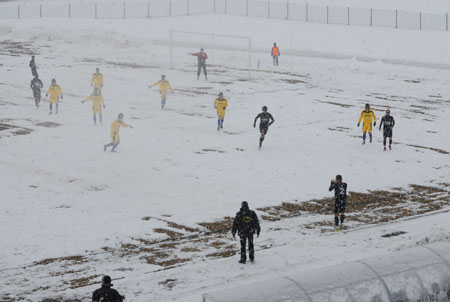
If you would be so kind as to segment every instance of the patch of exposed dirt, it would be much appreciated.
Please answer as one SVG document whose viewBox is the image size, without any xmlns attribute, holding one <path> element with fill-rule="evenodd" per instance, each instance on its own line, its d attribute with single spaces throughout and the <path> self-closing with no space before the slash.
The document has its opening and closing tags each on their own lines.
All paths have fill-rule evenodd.
<svg viewBox="0 0 450 302">
<path fill-rule="evenodd" d="M 97 279 L 102 276 L 100 275 L 91 275 L 91 276 L 74 279 L 70 280 L 69 283 L 69 287 L 72 289 L 74 289 L 87 286 L 89 285 L 93 285 L 99 282 L 97 281 L 93 282 L 92 280 Z"/>
<path fill-rule="evenodd" d="M 427 147 L 418 145 L 407 144 L 405 145 L 417 148 L 430 150 L 438 153 L 445 154 L 450 154 L 449 152 L 441 149 L 431 147 Z"/>
<path fill-rule="evenodd" d="M 35 265 L 47 265 L 56 262 L 69 262 L 72 264 L 80 264 L 86 262 L 87 260 L 85 256 L 78 255 L 74 255 L 74 256 L 61 257 L 57 258 L 48 258 L 32 263 Z"/>
<path fill-rule="evenodd" d="M 44 127 L 50 128 L 54 128 L 62 125 L 54 122 L 41 122 L 34 125 Z"/>
<path fill-rule="evenodd" d="M 280 79 L 280 81 L 285 82 L 291 84 L 298 84 L 303 83 L 301 84 L 305 84 L 309 83 L 303 80 L 295 79 Z"/>
<path fill-rule="evenodd" d="M 205 149 L 202 149 L 202 151 L 207 152 L 212 152 L 225 153 L 226 151 L 219 150 L 207 148 L 203 148 Z"/>
<path fill-rule="evenodd" d="M 177 279 L 167 279 L 165 280 L 158 283 L 158 284 L 162 286 L 168 290 L 170 291 L 175 287 L 177 283 Z"/>
<path fill-rule="evenodd" d="M 28 42 L 15 42 L 10 40 L 0 41 L 0 55 L 20 56 L 25 55 L 30 55 L 36 54 L 36 52 L 32 46 L 32 43 Z"/>
<path fill-rule="evenodd" d="M 315 100 L 321 103 L 331 104 L 332 105 L 339 106 L 345 108 L 350 108 L 355 106 L 353 105 L 340 103 L 328 101 Z"/>
<path fill-rule="evenodd" d="M 396 231 L 398 232 L 394 232 L 382 235 L 381 237 L 386 238 L 388 238 L 398 236 L 405 234 L 407 233 L 403 231 Z"/>
</svg>

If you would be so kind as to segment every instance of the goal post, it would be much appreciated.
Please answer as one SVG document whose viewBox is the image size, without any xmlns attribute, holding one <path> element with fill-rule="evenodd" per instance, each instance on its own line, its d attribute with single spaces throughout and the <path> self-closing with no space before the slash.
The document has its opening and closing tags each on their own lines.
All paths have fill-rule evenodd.
<svg viewBox="0 0 450 302">
<path fill-rule="evenodd" d="M 216 53 L 219 51 L 232 51 L 241 53 L 245 52 L 248 62 L 248 73 L 248 78 L 251 78 L 251 52 L 252 42 L 250 36 L 231 35 L 211 33 L 186 31 L 180 30 L 170 30 L 170 68 L 173 68 L 174 64 L 174 48 L 179 47 L 188 47 L 205 48 L 206 52 L 210 49 L 212 54 L 211 58 L 212 64 L 217 63 L 222 58 L 218 57 L 216 59 Z"/>
</svg>

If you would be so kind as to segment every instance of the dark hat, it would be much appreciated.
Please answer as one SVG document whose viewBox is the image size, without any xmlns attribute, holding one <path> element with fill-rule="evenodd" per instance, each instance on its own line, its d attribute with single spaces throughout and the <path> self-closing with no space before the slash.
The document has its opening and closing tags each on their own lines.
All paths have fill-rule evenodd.
<svg viewBox="0 0 450 302">
<path fill-rule="evenodd" d="M 336 180 L 342 180 L 342 176 L 340 175 L 336 175 Z"/>
<path fill-rule="evenodd" d="M 248 202 L 246 201 L 242 201 L 241 206 L 243 208 L 249 208 Z"/>
<path fill-rule="evenodd" d="M 111 277 L 107 275 L 105 275 L 104 277 L 103 275 L 102 282 L 102 286 L 113 286 L 113 284 L 111 284 Z"/>
<path fill-rule="evenodd" d="M 263 106 L 262 109 L 264 111 L 268 109 L 267 106 Z"/>
</svg>

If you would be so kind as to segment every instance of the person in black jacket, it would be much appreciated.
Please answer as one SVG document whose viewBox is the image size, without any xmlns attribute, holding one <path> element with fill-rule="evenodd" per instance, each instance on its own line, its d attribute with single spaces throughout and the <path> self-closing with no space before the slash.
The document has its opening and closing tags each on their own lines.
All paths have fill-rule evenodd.
<svg viewBox="0 0 450 302">
<path fill-rule="evenodd" d="M 107 275 L 105 275 L 102 279 L 102 286 L 101 288 L 94 291 L 92 298 L 92 302 L 122 302 L 125 298 L 125 297 L 119 294 L 117 290 L 110 288 L 114 285 L 112 284 L 111 283 L 111 277 Z"/>
<path fill-rule="evenodd" d="M 241 209 L 236 215 L 232 228 L 232 234 L 234 239 L 237 232 L 240 237 L 241 251 L 241 258 L 239 263 L 246 264 L 246 243 L 248 239 L 249 253 L 249 258 L 252 263 L 254 260 L 254 252 L 253 237 L 255 233 L 259 236 L 261 230 L 260 227 L 258 218 L 256 214 L 253 210 L 250 210 L 247 201 L 243 201 L 241 204 Z"/>
<path fill-rule="evenodd" d="M 346 203 L 347 195 L 347 184 L 342 181 L 342 176 L 337 174 L 336 179 L 332 179 L 330 184 L 329 191 L 335 190 L 335 208 L 334 212 L 336 217 L 334 218 L 335 222 L 336 231 L 339 231 L 343 227 L 343 223 L 345 218 Z M 340 217 L 340 227 L 339 224 L 339 215 Z"/>
<path fill-rule="evenodd" d="M 32 74 L 34 77 L 38 77 L 37 68 L 37 66 L 35 62 L 35 58 L 34 54 L 31 58 L 29 65 L 29 66 L 31 69 Z"/>
<path fill-rule="evenodd" d="M 35 99 L 35 104 L 38 109 L 39 105 L 41 97 L 41 89 L 43 88 L 43 84 L 41 80 L 39 79 L 37 75 L 36 75 L 31 82 L 31 84 L 30 86 L 33 92 L 33 95 Z"/>
<path fill-rule="evenodd" d="M 259 117 L 260 121 L 259 129 L 261 135 L 259 141 L 259 148 L 263 147 L 262 146 L 262 143 L 268 131 L 269 126 L 270 126 L 274 123 L 274 119 L 272 115 L 268 112 L 266 111 L 268 110 L 267 106 L 263 106 L 262 108 L 262 112 L 260 113 L 255 117 L 253 126 L 254 128 L 256 127 L 256 123 Z"/>
<path fill-rule="evenodd" d="M 394 119 L 390 114 L 390 109 L 386 110 L 386 115 L 382 117 L 379 128 L 380 132 L 383 125 L 383 139 L 384 151 L 386 151 L 386 138 L 389 138 L 389 149 L 392 150 L 392 138 L 393 128 L 395 124 L 395 120 Z"/>
</svg>

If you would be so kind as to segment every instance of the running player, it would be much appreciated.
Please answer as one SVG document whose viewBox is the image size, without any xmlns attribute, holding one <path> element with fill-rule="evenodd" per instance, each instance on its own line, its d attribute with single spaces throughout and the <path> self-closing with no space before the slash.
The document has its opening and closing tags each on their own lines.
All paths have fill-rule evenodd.
<svg viewBox="0 0 450 302">
<path fill-rule="evenodd" d="M 255 117 L 253 128 L 254 127 L 255 129 L 256 125 L 257 119 L 260 118 L 260 123 L 259 128 L 261 135 L 259 142 L 259 148 L 263 147 L 262 146 L 262 143 L 268 131 L 268 128 L 274 123 L 274 119 L 272 115 L 266 111 L 269 109 L 265 106 L 262 107 L 262 112 Z"/>
<path fill-rule="evenodd" d="M 335 218 L 334 216 L 336 231 L 338 231 L 343 228 L 343 224 L 345 217 L 346 204 L 347 194 L 347 184 L 342 181 L 342 176 L 337 174 L 336 179 L 332 179 L 330 184 L 329 191 L 335 190 L 335 210 L 334 208 Z M 340 217 L 340 226 L 339 223 L 339 215 Z"/>
<path fill-rule="evenodd" d="M 393 128 L 395 124 L 395 120 L 394 120 L 393 116 L 390 115 L 390 109 L 386 110 L 386 115 L 382 117 L 379 128 L 380 132 L 383 125 L 383 139 L 384 151 L 386 151 L 386 138 L 389 138 L 389 149 L 392 150 L 392 138 Z"/>
<path fill-rule="evenodd" d="M 115 150 L 118 145 L 119 145 L 120 141 L 120 134 L 119 136 L 120 127 L 128 127 L 133 129 L 133 127 L 123 122 L 123 117 L 124 117 L 123 113 L 120 113 L 117 119 L 113 121 L 111 125 L 111 129 L 110 134 L 112 142 L 106 145 L 104 145 L 104 150 L 105 152 L 108 148 L 108 147 L 112 146 L 111 152 L 116 152 Z"/>
<path fill-rule="evenodd" d="M 46 96 L 48 96 L 50 93 L 50 103 L 49 107 L 50 111 L 49 114 L 52 114 L 52 106 L 54 102 L 55 104 L 56 110 L 56 114 L 58 114 L 59 102 L 59 98 L 63 99 L 63 96 L 61 87 L 57 84 L 55 79 L 52 79 L 52 83 L 47 92 Z"/>
<path fill-rule="evenodd" d="M 370 109 L 370 105 L 366 103 L 365 108 L 366 109 L 362 111 L 357 125 L 359 128 L 361 120 L 363 120 L 363 125 L 362 129 L 363 133 L 363 144 L 365 144 L 366 136 L 366 132 L 369 132 L 370 142 L 371 143 L 372 143 L 372 120 L 374 121 L 373 126 L 376 126 L 376 117 L 374 111 Z"/>
<path fill-rule="evenodd" d="M 227 99 L 223 98 L 223 94 L 221 91 L 216 99 L 215 98 L 214 105 L 215 110 L 216 108 L 218 119 L 218 126 L 217 128 L 218 132 L 221 128 L 223 128 L 224 117 L 225 115 L 225 111 L 228 106 L 228 102 Z"/>
<path fill-rule="evenodd" d="M 170 89 L 170 90 L 173 94 L 173 90 L 171 86 L 169 81 L 167 80 L 166 79 L 165 75 L 161 75 L 161 80 L 150 86 L 148 87 L 150 88 L 159 85 L 161 97 L 161 109 L 164 109 L 166 103 L 167 95 L 167 90 Z"/>
<path fill-rule="evenodd" d="M 33 92 L 33 95 L 35 99 L 35 104 L 38 109 L 41 97 L 41 89 L 43 88 L 43 84 L 41 80 L 39 79 L 37 73 L 36 75 L 31 82 L 31 86 L 30 86 Z"/>
<path fill-rule="evenodd" d="M 99 116 L 99 121 L 102 125 L 102 107 L 105 108 L 105 105 L 104 100 L 102 96 L 99 91 L 95 88 L 94 87 L 94 92 L 88 97 L 84 100 L 83 99 L 82 103 L 92 100 L 93 104 L 92 111 L 93 109 L 93 119 L 95 125 L 96 123 L 96 116 L 97 112 Z"/>
<path fill-rule="evenodd" d="M 96 68 L 96 72 L 93 74 L 91 82 L 91 88 L 93 85 L 95 91 L 96 88 L 100 94 L 103 87 L 103 76 L 100 72 L 99 68 Z"/>
</svg>

